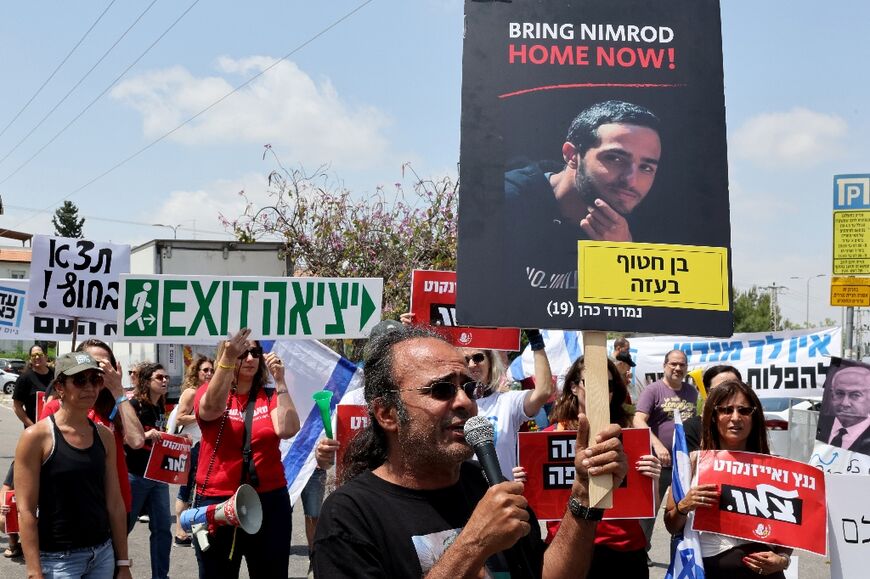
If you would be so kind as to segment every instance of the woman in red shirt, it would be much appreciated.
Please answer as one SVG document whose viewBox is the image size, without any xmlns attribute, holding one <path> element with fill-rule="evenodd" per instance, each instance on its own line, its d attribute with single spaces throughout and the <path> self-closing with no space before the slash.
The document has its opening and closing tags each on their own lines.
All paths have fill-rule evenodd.
<svg viewBox="0 0 870 579">
<path fill-rule="evenodd" d="M 593 557 L 587 579 L 610 579 L 617 568 L 621 576 L 636 578 L 649 578 L 646 551 L 646 538 L 638 520 L 632 519 L 601 520 L 597 525 Z M 544 430 L 576 430 L 578 413 L 585 412 L 585 395 L 583 355 L 572 364 L 566 374 L 562 391 L 550 415 L 551 426 Z M 614 363 L 608 359 L 608 383 L 610 395 L 610 422 L 626 428 L 631 426 L 631 416 L 626 409 L 627 389 Z M 657 481 L 661 470 L 660 460 L 652 454 L 641 456 L 634 466 L 641 473 Z M 547 543 L 551 541 L 559 527 L 559 522 L 548 522 Z"/>
<path fill-rule="evenodd" d="M 219 344 L 213 378 L 200 388 L 194 400 L 194 410 L 201 432 L 200 453 L 196 479 L 195 507 L 220 503 L 231 497 L 241 483 L 248 483 L 256 489 L 262 505 L 263 521 L 258 534 L 249 535 L 241 529 L 228 526 L 216 527 L 208 535 L 210 548 L 204 552 L 194 540 L 201 578 L 237 578 L 242 556 L 246 558 L 249 576 L 260 578 L 286 578 L 288 573 L 291 525 L 291 508 L 278 441 L 294 436 L 299 431 L 299 418 L 284 378 L 284 364 L 274 353 L 265 354 L 258 341 L 249 340 L 250 329 L 242 329 L 228 340 Z M 250 400 L 252 460 L 247 464 L 243 459 L 242 449 L 245 445 L 245 423 Z M 275 382 L 274 391 L 266 388 L 270 372 Z"/>
</svg>

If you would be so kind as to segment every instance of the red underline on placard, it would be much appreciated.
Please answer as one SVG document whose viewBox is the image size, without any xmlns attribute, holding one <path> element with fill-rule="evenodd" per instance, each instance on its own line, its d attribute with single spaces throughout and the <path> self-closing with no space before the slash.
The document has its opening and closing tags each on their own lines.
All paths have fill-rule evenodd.
<svg viewBox="0 0 870 579">
<path fill-rule="evenodd" d="M 499 95 L 498 98 L 502 99 L 517 96 L 534 92 L 554 90 L 581 88 L 674 88 L 688 86 L 685 84 L 665 84 L 643 83 L 581 83 L 577 84 L 571 84 L 551 85 L 525 89 Z"/>
</svg>

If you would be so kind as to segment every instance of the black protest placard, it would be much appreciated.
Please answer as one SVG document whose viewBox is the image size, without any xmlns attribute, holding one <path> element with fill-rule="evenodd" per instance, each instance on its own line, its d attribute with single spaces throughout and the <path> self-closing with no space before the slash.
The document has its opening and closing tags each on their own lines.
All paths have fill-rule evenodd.
<svg viewBox="0 0 870 579">
<path fill-rule="evenodd" d="M 717 0 L 602 0 L 479 2 L 466 1 L 466 30 L 463 59 L 457 319 L 464 325 L 609 330 L 724 336 L 732 334 L 730 275 L 730 232 L 720 20 Z M 578 272 L 578 242 L 595 243 L 579 253 L 587 258 Z"/>
</svg>

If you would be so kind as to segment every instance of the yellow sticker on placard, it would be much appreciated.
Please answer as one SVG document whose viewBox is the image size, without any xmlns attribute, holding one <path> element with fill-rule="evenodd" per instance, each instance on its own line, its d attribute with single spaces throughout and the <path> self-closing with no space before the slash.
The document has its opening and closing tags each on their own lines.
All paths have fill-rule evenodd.
<svg viewBox="0 0 870 579">
<path fill-rule="evenodd" d="M 578 241 L 578 302 L 591 303 L 723 311 L 729 311 L 728 249 L 721 247 L 594 241 Z"/>
</svg>

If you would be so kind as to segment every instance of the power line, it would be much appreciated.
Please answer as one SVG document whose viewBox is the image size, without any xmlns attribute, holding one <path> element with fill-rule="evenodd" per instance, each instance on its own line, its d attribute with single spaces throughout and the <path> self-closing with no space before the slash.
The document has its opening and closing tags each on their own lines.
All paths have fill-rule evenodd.
<svg viewBox="0 0 870 579">
<path fill-rule="evenodd" d="M 117 0 L 111 0 L 102 12 L 80 39 L 72 48 L 54 70 L 36 91 L 0 132 L 0 137 L 2 137 L 10 127 L 28 107 L 36 97 L 40 94 L 43 89 L 53 78 L 60 69 L 67 61 L 101 20 L 115 2 Z"/>
<path fill-rule="evenodd" d="M 153 1 L 142 11 L 136 19 L 85 74 L 49 111 L 17 144 L 0 159 L 0 165 L 25 142 L 81 84 L 97 67 L 152 7 L 158 0 Z M 26 165 L 57 138 L 73 123 L 81 116 L 100 98 L 134 65 L 152 48 L 153 44 L 103 91 L 93 100 L 67 125 L 48 142 L 0 183 L 4 183 Z M 174 22 L 170 29 L 176 24 Z M 196 0 L 195 4 L 200 0 Z"/>
<path fill-rule="evenodd" d="M 139 226 L 154 227 L 154 223 L 110 218 L 82 214 L 78 216 L 88 220 L 105 222 Z M 225 235 L 232 235 L 232 233 L 225 231 L 217 231 L 195 228 L 183 227 L 179 226 L 179 229 L 192 231 L 196 233 L 205 233 Z M 21 206 L 11 205 L 6 205 L 5 209 L 13 209 L 38 214 L 44 211 Z"/>
<path fill-rule="evenodd" d="M 111 173 L 148 150 L 207 112 L 282 62 L 355 14 L 374 0 L 366 0 L 359 5 L 302 43 L 261 71 L 219 98 L 215 101 L 167 132 L 163 134 L 106 170 L 48 206 L 37 212 L 37 214 L 47 212 L 53 207 L 58 205 Z M 28 163 L 73 123 L 77 117 L 32 157 L 10 175 L 1 181 L 0 186 L 4 183 Z M 12 227 L 17 228 L 28 220 L 29 218 L 18 223 Z M 196 0 L 179 19 L 183 16 L 200 0 Z M 105 90 L 97 99 L 106 92 Z"/>
</svg>

